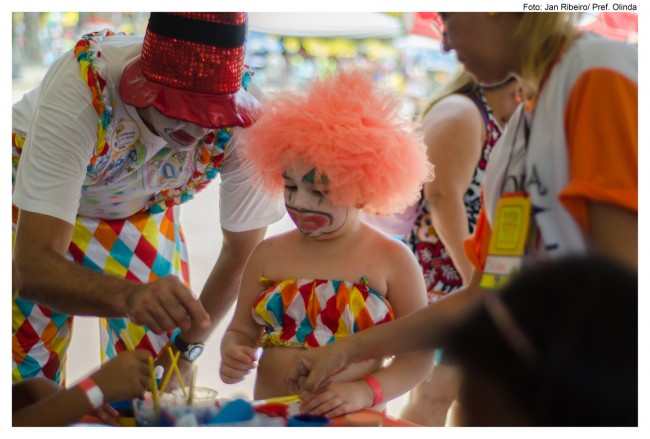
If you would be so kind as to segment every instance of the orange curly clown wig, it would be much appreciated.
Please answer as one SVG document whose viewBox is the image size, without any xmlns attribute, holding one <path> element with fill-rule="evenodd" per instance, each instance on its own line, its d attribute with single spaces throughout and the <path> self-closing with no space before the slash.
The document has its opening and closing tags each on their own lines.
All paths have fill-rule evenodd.
<svg viewBox="0 0 650 439">
<path fill-rule="evenodd" d="M 316 182 L 326 181 L 326 194 L 334 204 L 360 207 L 371 214 L 385 214 L 401 212 L 418 199 L 422 183 L 431 179 L 433 174 L 421 136 L 410 122 L 399 115 L 400 104 L 397 100 L 379 92 L 365 74 L 354 71 L 341 71 L 310 85 L 305 93 L 288 93 L 268 98 L 263 105 L 263 112 L 257 122 L 240 133 L 240 155 L 244 161 L 250 161 L 265 190 L 273 194 L 283 191 L 284 185 L 282 174 L 286 165 L 297 160 L 314 165 Z"/>
</svg>

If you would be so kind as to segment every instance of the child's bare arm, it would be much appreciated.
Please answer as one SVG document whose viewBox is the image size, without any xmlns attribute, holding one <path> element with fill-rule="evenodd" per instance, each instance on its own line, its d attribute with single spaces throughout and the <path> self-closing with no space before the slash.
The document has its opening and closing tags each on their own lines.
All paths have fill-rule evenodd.
<svg viewBox="0 0 650 439">
<path fill-rule="evenodd" d="M 79 421 L 84 415 L 92 413 L 94 409 L 84 391 L 78 384 L 68 389 L 60 387 L 45 379 L 35 378 L 26 384 L 18 383 L 14 389 L 14 394 L 23 394 L 27 391 L 33 395 L 34 402 L 28 406 L 14 412 L 12 418 L 12 426 L 65 426 Z M 118 356 L 103 364 L 101 368 L 89 377 L 101 388 L 106 403 L 125 398 L 132 398 L 142 394 L 148 382 L 149 374 L 147 359 L 150 355 L 147 351 L 137 350 L 136 351 L 122 352 Z"/>
<path fill-rule="evenodd" d="M 394 310 L 396 319 L 400 318 L 427 307 L 426 289 L 421 269 L 410 250 L 399 242 L 391 256 L 392 262 L 387 272 L 388 293 L 387 298 Z M 407 353 L 394 357 L 386 366 L 371 375 L 381 384 L 384 401 L 389 401 L 406 393 L 427 377 L 432 369 L 434 350 Z"/>
<path fill-rule="evenodd" d="M 261 268 L 265 262 L 264 251 L 259 248 L 264 246 L 260 244 L 252 254 L 243 272 L 240 288 L 234 315 L 222 339 L 221 346 L 221 354 L 220 377 L 224 383 L 231 384 L 241 381 L 248 373 L 257 366 L 257 359 L 255 355 L 257 344 L 262 334 L 262 329 L 253 319 L 251 315 L 252 304 L 260 293 L 259 277 L 263 274 Z"/>
</svg>

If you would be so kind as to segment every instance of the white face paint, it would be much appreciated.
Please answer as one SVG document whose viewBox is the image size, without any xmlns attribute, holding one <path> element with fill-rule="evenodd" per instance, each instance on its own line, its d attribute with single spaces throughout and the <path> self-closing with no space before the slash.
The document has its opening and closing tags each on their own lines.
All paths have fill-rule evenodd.
<svg viewBox="0 0 650 439">
<path fill-rule="evenodd" d="M 313 238 L 332 234 L 344 227 L 349 215 L 349 206 L 334 205 L 323 191 L 314 184 L 314 176 L 313 167 L 302 164 L 286 167 L 283 176 L 285 183 L 284 195 L 287 212 L 298 229 L 304 236 Z"/>
<path fill-rule="evenodd" d="M 192 123 L 177 119 L 171 119 L 160 113 L 155 107 L 151 106 L 143 109 L 138 109 L 140 116 L 147 122 L 157 135 L 164 139 L 168 144 L 170 148 L 181 150 L 188 150 L 193 148 L 201 138 L 213 130 L 204 128 Z"/>
</svg>

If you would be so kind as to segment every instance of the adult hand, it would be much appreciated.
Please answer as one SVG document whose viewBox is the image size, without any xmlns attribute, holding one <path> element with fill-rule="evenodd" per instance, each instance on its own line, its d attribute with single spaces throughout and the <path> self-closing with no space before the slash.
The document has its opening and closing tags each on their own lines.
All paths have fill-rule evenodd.
<svg viewBox="0 0 650 439">
<path fill-rule="evenodd" d="M 312 393 L 321 393 L 332 381 L 332 376 L 336 374 L 347 367 L 351 361 L 344 348 L 336 345 L 344 345 L 345 338 L 335 343 L 317 349 L 307 350 L 298 354 L 296 361 L 290 366 L 286 379 L 286 385 L 290 392 L 295 393 L 299 393 L 305 397 Z"/>
<path fill-rule="evenodd" d="M 184 331 L 195 325 L 207 330 L 210 326 L 210 317 L 201 303 L 193 294 L 191 290 L 186 286 L 175 276 L 167 276 L 146 284 L 134 284 L 127 295 L 126 304 L 126 316 L 136 324 L 145 326 L 158 335 L 179 327 Z"/>
</svg>

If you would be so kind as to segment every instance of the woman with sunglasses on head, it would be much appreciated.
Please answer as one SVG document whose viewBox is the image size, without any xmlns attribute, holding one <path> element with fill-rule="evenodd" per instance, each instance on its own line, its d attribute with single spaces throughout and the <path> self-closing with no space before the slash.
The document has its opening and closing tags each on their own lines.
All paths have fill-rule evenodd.
<svg viewBox="0 0 650 439">
<path fill-rule="evenodd" d="M 515 74 L 524 85 L 525 103 L 515 112 L 491 157 L 483 188 L 484 203 L 473 237 L 465 243 L 466 252 L 474 267 L 468 285 L 454 294 L 404 319 L 360 333 L 320 350 L 301 354 L 287 375 L 289 383 L 299 392 L 316 392 L 329 382 L 331 374 L 353 363 L 370 358 L 437 347 L 448 330 L 518 272 L 538 263 L 573 254 L 602 254 L 636 269 L 638 224 L 637 211 L 638 120 L 637 47 L 580 32 L 574 27 L 578 14 L 544 13 L 444 13 L 439 24 L 447 47 L 456 51 L 459 60 L 482 84 L 498 83 Z"/>
</svg>

